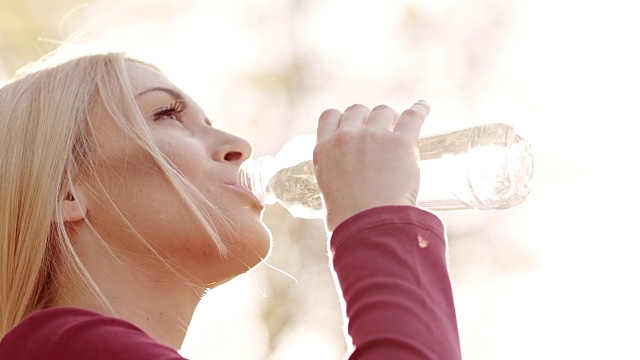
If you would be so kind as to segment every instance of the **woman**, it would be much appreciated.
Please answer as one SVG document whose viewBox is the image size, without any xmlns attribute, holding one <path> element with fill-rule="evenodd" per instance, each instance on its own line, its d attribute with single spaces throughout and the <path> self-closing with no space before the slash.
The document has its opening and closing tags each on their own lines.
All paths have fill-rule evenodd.
<svg viewBox="0 0 640 360">
<path fill-rule="evenodd" d="M 269 254 L 270 236 L 259 218 L 263 207 L 250 192 L 238 185 L 238 166 L 249 157 L 252 148 L 246 141 L 213 128 L 201 109 L 153 66 L 115 53 L 81 57 L 21 74 L 0 89 L 0 290 L 0 359 L 176 359 L 193 312 L 204 291 L 225 282 L 255 266 Z M 458 359 L 460 354 L 454 308 L 446 265 L 443 224 L 432 214 L 414 208 L 418 184 L 416 140 L 429 106 L 421 100 L 399 116 L 391 108 L 381 105 L 371 110 L 356 104 L 345 111 L 327 110 L 320 117 L 314 159 L 318 181 L 326 202 L 328 230 L 333 232 L 331 243 L 333 263 L 346 303 L 349 328 L 355 346 L 354 359 Z"/>
</svg>

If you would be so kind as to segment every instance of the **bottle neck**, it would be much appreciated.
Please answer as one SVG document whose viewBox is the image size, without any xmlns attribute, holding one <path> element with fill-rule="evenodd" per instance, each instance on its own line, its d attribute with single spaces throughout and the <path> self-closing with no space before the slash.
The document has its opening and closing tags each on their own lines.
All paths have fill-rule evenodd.
<svg viewBox="0 0 640 360">
<path fill-rule="evenodd" d="M 269 180 L 273 175 L 268 171 L 269 167 L 273 160 L 273 157 L 268 155 L 253 159 L 249 159 L 242 163 L 239 170 L 239 184 L 244 187 L 250 190 L 262 203 L 267 205 L 275 203 L 276 199 L 269 186 Z"/>
</svg>

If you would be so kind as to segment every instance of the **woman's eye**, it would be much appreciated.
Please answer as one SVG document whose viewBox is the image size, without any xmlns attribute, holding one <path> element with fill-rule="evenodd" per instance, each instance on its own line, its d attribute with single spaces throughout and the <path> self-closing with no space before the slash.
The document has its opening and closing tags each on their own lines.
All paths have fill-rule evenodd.
<svg viewBox="0 0 640 360">
<path fill-rule="evenodd" d="M 175 121 L 182 122 L 184 111 L 184 104 L 180 101 L 176 101 L 176 102 L 166 107 L 156 110 L 153 114 L 153 120 L 155 121 L 163 119 L 167 119 Z"/>
</svg>

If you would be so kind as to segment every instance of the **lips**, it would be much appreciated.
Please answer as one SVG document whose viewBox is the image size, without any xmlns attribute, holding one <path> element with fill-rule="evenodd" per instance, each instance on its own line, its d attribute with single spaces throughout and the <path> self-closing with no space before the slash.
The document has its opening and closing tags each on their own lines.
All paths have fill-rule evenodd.
<svg viewBox="0 0 640 360">
<path fill-rule="evenodd" d="M 239 193 L 240 193 L 246 197 L 251 200 L 251 201 L 255 207 L 260 209 L 261 211 L 264 207 L 264 206 L 260 200 L 248 189 L 242 186 L 236 181 L 229 181 L 224 183 L 225 185 L 229 187 L 233 190 Z"/>
</svg>

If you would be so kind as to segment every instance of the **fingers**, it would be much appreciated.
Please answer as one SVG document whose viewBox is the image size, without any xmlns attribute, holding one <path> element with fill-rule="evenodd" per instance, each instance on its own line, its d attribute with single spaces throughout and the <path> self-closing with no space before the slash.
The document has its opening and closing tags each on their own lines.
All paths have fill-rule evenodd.
<svg viewBox="0 0 640 360">
<path fill-rule="evenodd" d="M 420 130 L 430 109 L 428 104 L 424 100 L 420 100 L 400 115 L 387 105 L 378 105 L 370 111 L 366 106 L 357 104 L 353 105 L 346 109 L 343 113 L 335 109 L 330 109 L 323 112 L 319 119 L 317 130 L 317 139 L 318 143 L 331 137 L 338 129 L 355 128 L 364 126 L 377 129 L 382 129 L 405 135 L 415 139 L 419 136 Z"/>
<path fill-rule="evenodd" d="M 429 105 L 424 100 L 420 100 L 401 114 L 399 119 L 394 129 L 394 133 L 398 133 L 403 134 L 412 138 L 417 138 L 424 121 L 430 110 Z"/>
<path fill-rule="evenodd" d="M 340 128 L 355 128 L 360 127 L 366 124 L 370 111 L 365 105 L 354 104 L 346 109 L 344 113 L 334 109 L 325 110 L 321 115 L 319 119 L 317 131 L 317 141 L 318 143 L 329 138 Z"/>
<path fill-rule="evenodd" d="M 390 131 L 394 128 L 399 118 L 399 114 L 393 109 L 386 105 L 378 105 L 372 109 L 367 122 L 368 127 L 376 128 Z"/>
<path fill-rule="evenodd" d="M 339 127 L 340 119 L 342 113 L 338 110 L 334 109 L 330 109 L 324 111 L 320 116 L 318 123 L 317 132 L 317 144 L 331 137 Z"/>
<path fill-rule="evenodd" d="M 354 104 L 346 109 L 342 115 L 340 121 L 339 128 L 355 128 L 360 127 L 366 124 L 370 113 L 370 110 L 366 106 L 358 104 Z"/>
</svg>

